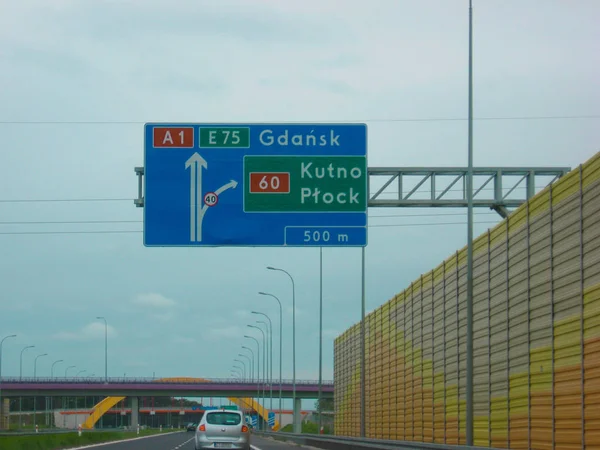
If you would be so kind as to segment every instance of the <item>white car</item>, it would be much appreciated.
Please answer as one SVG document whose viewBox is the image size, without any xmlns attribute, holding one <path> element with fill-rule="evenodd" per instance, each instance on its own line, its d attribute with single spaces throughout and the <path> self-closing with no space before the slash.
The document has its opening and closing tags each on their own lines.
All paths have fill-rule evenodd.
<svg viewBox="0 0 600 450">
<path fill-rule="evenodd" d="M 245 424 L 243 412 L 223 409 L 206 411 L 203 416 L 195 433 L 195 450 L 210 448 L 222 448 L 250 450 L 250 432 L 249 427 Z"/>
</svg>

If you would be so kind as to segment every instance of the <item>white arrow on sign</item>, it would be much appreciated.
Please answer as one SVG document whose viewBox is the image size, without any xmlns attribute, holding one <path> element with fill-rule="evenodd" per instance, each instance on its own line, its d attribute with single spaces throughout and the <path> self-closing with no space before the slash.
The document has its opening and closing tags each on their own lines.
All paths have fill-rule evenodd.
<svg viewBox="0 0 600 450">
<path fill-rule="evenodd" d="M 215 195 L 218 197 L 220 194 L 229 189 L 234 189 L 238 186 L 238 182 L 234 180 L 230 180 L 230 182 L 222 186 L 215 191 Z M 204 204 L 202 207 L 203 213 L 208 209 L 208 205 Z"/>
<path fill-rule="evenodd" d="M 207 169 L 207 161 L 199 154 L 196 152 L 185 162 L 185 167 L 186 169 L 190 168 L 190 241 L 201 241 L 202 237 L 202 221 L 205 209 L 198 207 L 198 201 L 202 201 L 202 168 Z"/>
</svg>

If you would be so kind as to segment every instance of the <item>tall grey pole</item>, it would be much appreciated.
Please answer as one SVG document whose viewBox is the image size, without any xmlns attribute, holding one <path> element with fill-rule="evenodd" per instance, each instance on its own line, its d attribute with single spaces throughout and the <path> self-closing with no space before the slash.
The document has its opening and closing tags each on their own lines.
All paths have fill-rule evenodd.
<svg viewBox="0 0 600 450">
<path fill-rule="evenodd" d="M 244 361 L 237 359 L 235 359 L 233 360 L 242 364 L 243 372 L 243 378 L 245 381 L 246 377 L 246 365 Z"/>
<path fill-rule="evenodd" d="M 63 362 L 63 360 L 58 360 L 54 362 L 53 363 L 51 367 L 51 378 L 55 377 L 54 376 L 54 368 L 56 364 Z"/>
<path fill-rule="evenodd" d="M 45 354 L 41 354 L 36 357 L 34 361 L 34 381 L 37 377 L 37 362 L 38 358 L 49 355 L 46 352 Z M 33 398 L 34 402 L 34 419 L 33 423 L 34 427 L 34 429 L 37 423 L 37 405 L 36 398 L 35 394 Z"/>
<path fill-rule="evenodd" d="M 22 380 L 22 376 L 23 358 L 23 354 L 27 349 L 32 348 L 36 348 L 34 347 L 36 346 L 32 345 L 31 346 L 27 346 L 22 349 L 20 355 L 20 365 L 19 378 L 21 382 Z M 20 429 L 22 422 L 22 396 L 19 396 L 19 426 L 18 428 Z M 0 408 L 1 410 L 1 405 Z"/>
<path fill-rule="evenodd" d="M 22 380 L 22 376 L 23 358 L 23 354 L 27 349 L 31 348 L 35 348 L 34 344 L 29 346 L 27 346 L 22 349 L 20 355 L 20 365 L 19 378 L 21 382 Z"/>
<path fill-rule="evenodd" d="M 251 359 L 250 381 L 253 382 L 254 382 L 255 378 L 254 363 L 254 352 L 251 348 L 244 346 L 242 346 L 242 348 L 248 350 L 250 353 L 252 358 Z"/>
<path fill-rule="evenodd" d="M 268 315 L 257 311 L 252 311 L 253 314 L 261 315 L 267 318 L 268 322 L 269 349 L 269 365 L 268 369 L 269 375 L 270 404 L 269 410 L 273 412 L 273 388 L 272 390 L 273 381 L 273 328 L 271 319 Z"/>
<path fill-rule="evenodd" d="M 467 278 L 467 316 L 466 339 L 467 346 L 466 355 L 466 446 L 474 446 L 474 428 L 473 405 L 474 396 L 473 389 L 473 300 L 473 181 L 473 63 L 472 36 L 473 32 L 472 17 L 472 0 L 469 0 L 469 58 L 468 81 L 468 163 L 467 186 L 468 214 Z"/>
<path fill-rule="evenodd" d="M 54 369 L 55 365 L 56 365 L 64 361 L 65 360 L 57 360 L 56 362 L 55 360 L 51 366 L 51 379 L 54 378 Z M 51 408 L 53 411 L 54 407 L 54 398 L 52 398 L 51 403 Z M 54 425 L 56 426 L 56 422 Z"/>
<path fill-rule="evenodd" d="M 245 338 L 254 340 L 257 346 L 257 355 L 256 366 L 257 384 L 258 382 L 257 391 L 257 399 L 260 399 L 260 360 L 261 362 L 260 355 L 260 345 L 257 339 L 251 336 L 244 335 Z M 257 424 L 258 426 L 258 421 Z"/>
<path fill-rule="evenodd" d="M 301 433 L 301 428 L 298 422 L 299 417 L 298 417 L 295 405 L 296 403 L 296 335 L 295 324 L 296 322 L 295 317 L 296 313 L 295 302 L 295 285 L 293 277 L 286 271 L 282 269 L 271 267 L 270 266 L 266 269 L 280 271 L 286 273 L 290 279 L 292 283 L 292 353 L 292 360 L 293 371 L 292 378 L 293 390 L 292 396 L 293 414 L 293 433 Z"/>
<path fill-rule="evenodd" d="M 238 356 L 247 358 L 248 360 L 248 368 L 247 375 L 248 373 L 247 380 L 248 382 L 252 381 L 252 364 L 251 360 L 249 356 L 245 354 L 239 353 Z"/>
<path fill-rule="evenodd" d="M 265 396 L 266 372 L 266 361 L 267 357 L 266 344 L 266 336 L 264 331 L 260 327 L 252 325 L 247 325 L 248 327 L 257 329 L 261 332 L 263 339 L 263 354 L 262 365 L 263 369 L 262 371 L 263 375 L 262 390 L 262 402 L 261 407 L 262 405 L 264 411 Z M 264 424 L 264 416 L 263 419 L 263 429 L 266 431 Z"/>
<path fill-rule="evenodd" d="M 108 383 L 107 366 L 108 355 L 107 344 L 107 328 L 108 328 L 107 324 L 107 320 L 103 317 L 100 316 L 96 318 L 104 321 L 105 325 L 105 382 Z"/>
<path fill-rule="evenodd" d="M 232 367 L 238 370 L 239 370 L 240 374 L 240 381 L 243 381 L 245 377 L 245 370 L 242 366 L 238 365 L 235 365 Z"/>
<path fill-rule="evenodd" d="M 273 298 L 278 302 L 280 314 L 279 329 L 279 335 L 280 339 L 279 346 L 279 427 L 282 428 L 282 325 L 283 321 L 282 306 L 281 302 L 278 297 L 272 294 L 263 292 L 259 292 L 260 296 L 261 295 L 269 296 Z"/>
<path fill-rule="evenodd" d="M 2 382 L 2 354 L 3 354 L 2 350 L 4 341 L 10 338 L 14 338 L 18 335 L 15 334 L 6 336 L 0 340 L 0 425 L 4 423 L 3 416 L 3 405 L 1 388 Z"/>
<path fill-rule="evenodd" d="M 323 249 L 321 246 L 319 249 L 320 284 L 319 305 L 319 364 L 318 409 L 318 433 L 321 433 L 322 423 L 322 357 L 323 335 Z"/>
<path fill-rule="evenodd" d="M 268 357 L 266 359 L 267 366 L 266 371 L 267 386 L 270 387 L 270 402 L 269 415 L 272 409 L 272 378 L 270 375 L 272 364 L 272 335 L 270 329 L 270 323 L 263 321 L 257 321 L 257 323 L 264 324 L 267 330 L 267 343 L 266 341 L 267 349 L 267 353 Z M 267 420 L 269 427 L 270 427 L 269 419 Z M 268 419 L 268 414 L 266 418 Z M 265 400 L 266 403 L 266 397 Z"/>
<path fill-rule="evenodd" d="M 75 367 L 77 366 L 73 365 L 68 367 L 65 369 L 65 378 L 67 378 L 67 374 L 69 369 L 73 368 L 77 368 Z"/>
<path fill-rule="evenodd" d="M 41 354 L 36 357 L 34 361 L 34 381 L 37 377 L 37 362 L 38 358 L 49 355 L 46 352 L 45 354 Z"/>
<path fill-rule="evenodd" d="M 365 387 L 366 379 L 366 359 L 365 355 L 366 341 L 365 343 L 366 333 L 365 319 L 366 313 L 366 300 L 365 277 L 365 247 L 362 247 L 361 256 L 361 328 L 360 326 L 361 333 L 360 337 L 361 353 L 361 373 L 360 396 L 360 436 L 364 438 L 366 435 L 366 385 Z"/>
</svg>

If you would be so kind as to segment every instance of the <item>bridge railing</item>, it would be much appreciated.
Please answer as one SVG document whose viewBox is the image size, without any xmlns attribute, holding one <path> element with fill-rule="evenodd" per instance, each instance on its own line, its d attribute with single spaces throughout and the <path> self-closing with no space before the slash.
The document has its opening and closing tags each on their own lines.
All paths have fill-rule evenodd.
<svg viewBox="0 0 600 450">
<path fill-rule="evenodd" d="M 109 377 L 106 381 L 104 377 L 78 377 L 39 377 L 35 378 L 31 377 L 2 377 L 1 383 L 5 384 L 9 383 L 14 384 L 30 384 L 34 383 L 41 384 L 57 384 L 103 384 L 107 381 L 111 384 L 188 384 L 192 385 L 203 384 L 206 382 L 192 379 L 183 378 L 175 380 L 163 379 L 148 377 Z M 203 378 L 208 383 L 255 386 L 258 384 L 262 385 L 265 384 L 264 380 L 258 381 L 247 381 L 233 380 L 230 378 Z M 296 380 L 296 385 L 317 385 L 319 381 L 311 380 Z M 334 386 L 333 380 L 322 380 L 322 386 Z M 268 385 L 278 386 L 280 381 L 275 379 Z M 292 385 L 292 380 L 282 380 L 283 385 Z"/>
</svg>

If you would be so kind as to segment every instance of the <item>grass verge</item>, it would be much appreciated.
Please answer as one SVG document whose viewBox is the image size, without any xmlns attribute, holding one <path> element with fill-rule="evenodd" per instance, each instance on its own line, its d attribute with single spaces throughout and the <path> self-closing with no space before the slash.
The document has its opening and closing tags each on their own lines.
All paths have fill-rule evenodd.
<svg viewBox="0 0 600 450">
<path fill-rule="evenodd" d="M 72 433 L 35 435 L 33 436 L 0 436 L 0 448 L 3 450 L 59 450 L 72 448 L 99 443 L 109 442 L 138 437 L 136 431 L 87 432 L 84 431 L 80 438 L 77 432 Z M 148 436 L 162 433 L 158 430 L 141 430 L 139 436 Z M 163 435 L 171 431 L 163 431 Z"/>
</svg>

